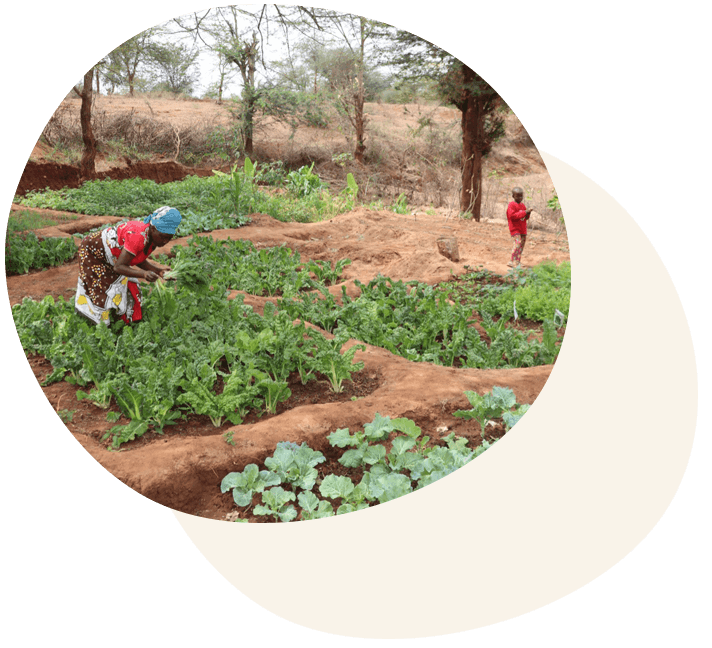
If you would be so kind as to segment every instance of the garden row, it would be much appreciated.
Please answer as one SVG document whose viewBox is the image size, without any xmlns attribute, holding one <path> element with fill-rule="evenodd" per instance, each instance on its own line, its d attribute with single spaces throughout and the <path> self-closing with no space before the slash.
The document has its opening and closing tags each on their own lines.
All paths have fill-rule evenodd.
<svg viewBox="0 0 712 648">
<path fill-rule="evenodd" d="M 103 408 L 109 408 L 113 399 L 129 422 L 113 427 L 108 433 L 115 447 L 142 435 L 150 428 L 157 432 L 191 413 L 209 416 L 217 428 L 226 420 L 238 425 L 249 411 L 274 412 L 277 404 L 290 396 L 288 378 L 297 371 L 303 383 L 320 375 L 328 380 L 337 393 L 353 372 L 363 367 L 352 360 L 359 346 L 353 346 L 342 353 L 344 337 L 330 339 L 300 323 L 295 325 L 286 312 L 279 312 L 270 304 L 266 305 L 263 316 L 257 315 L 239 299 L 230 300 L 220 291 L 179 289 L 159 283 L 144 300 L 145 317 L 140 326 L 125 326 L 120 320 L 109 327 L 92 325 L 75 315 L 72 302 L 47 297 L 39 303 L 28 299 L 13 307 L 13 316 L 25 352 L 41 354 L 51 362 L 53 369 L 45 384 L 64 379 L 91 391 L 78 391 L 78 397 L 87 397 Z"/>
<path fill-rule="evenodd" d="M 15 202 L 27 208 L 43 208 L 92 215 L 107 215 L 130 218 L 143 218 L 162 205 L 169 205 L 179 210 L 186 220 L 180 225 L 179 236 L 187 236 L 194 233 L 242 226 L 249 221 L 248 214 L 263 213 L 285 222 L 311 222 L 323 220 L 353 209 L 356 205 L 358 186 L 351 173 L 347 177 L 347 187 L 333 196 L 328 187 L 313 171 L 313 166 L 305 166 L 287 173 L 278 162 L 260 166 L 246 158 L 243 167 L 234 166 L 229 174 L 215 170 L 209 177 L 189 176 L 180 181 L 160 184 L 148 179 L 98 180 L 85 182 L 81 187 L 28 192 L 24 197 L 16 196 Z M 401 213 L 408 209 L 404 197 L 400 197 L 390 208 Z M 372 207 L 386 208 L 380 203 Z"/>
<path fill-rule="evenodd" d="M 392 419 L 376 414 L 374 420 L 353 434 L 346 428 L 340 428 L 328 435 L 327 439 L 332 447 L 345 449 L 337 462 L 352 473 L 353 477 L 333 472 L 319 473 L 317 466 L 327 461 L 324 454 L 311 448 L 305 443 L 279 442 L 272 456 L 266 458 L 262 470 L 255 464 L 248 464 L 242 471 L 226 474 L 221 483 L 221 492 L 231 491 L 240 515 L 235 521 L 246 522 L 251 509 L 255 515 L 283 522 L 321 518 L 361 510 L 374 504 L 386 502 L 428 485 L 464 466 L 492 445 L 485 437 L 486 424 L 494 418 L 502 418 L 507 430 L 514 426 L 527 410 L 529 405 L 518 405 L 512 389 L 496 387 L 482 397 L 474 392 L 464 392 L 473 408 L 454 412 L 454 416 L 477 419 L 480 424 L 482 444 L 468 449 L 468 440 L 449 434 L 438 443 L 433 443 L 412 420 L 405 418 Z"/>
<path fill-rule="evenodd" d="M 61 265 L 73 259 L 77 253 L 77 244 L 74 238 L 54 238 L 39 239 L 32 231 L 22 233 L 8 233 L 5 245 L 5 267 L 7 275 L 25 274 L 33 269 L 42 269 Z"/>
<path fill-rule="evenodd" d="M 544 264 L 496 284 L 488 283 L 495 275 L 479 271 L 435 287 L 423 283 L 396 281 L 380 275 L 366 284 L 354 281 L 361 294 L 355 298 L 349 297 L 343 285 L 340 302 L 325 287 L 338 282 L 342 269 L 351 262 L 342 258 L 333 269 L 327 262 L 301 262 L 299 253 L 285 247 L 256 250 L 250 241 L 216 240 L 209 237 L 193 237 L 187 244 L 173 248 L 174 259 L 164 256 L 160 260 L 175 267 L 181 286 L 194 287 L 209 277 L 213 286 L 222 289 L 242 290 L 255 295 L 281 295 L 276 305 L 293 319 L 307 321 L 343 339 L 352 338 L 387 350 L 413 361 L 427 361 L 449 366 L 484 368 L 522 367 L 553 363 L 559 351 L 560 339 L 556 331 L 566 320 L 570 296 L 570 264 Z M 542 325 L 542 340 L 531 339 L 530 332 L 519 330 L 510 325 L 512 316 L 519 318 L 516 304 L 523 317 Z M 488 338 L 484 339 L 473 325 L 473 313 L 478 316 Z M 471 284 L 478 286 L 468 296 L 461 287 Z"/>
<path fill-rule="evenodd" d="M 185 236 L 220 229 L 234 229 L 250 223 L 249 214 L 264 213 L 282 221 L 311 222 L 334 216 L 354 208 L 359 187 L 349 173 L 347 188 L 334 197 L 310 166 L 286 173 L 279 162 L 259 167 L 247 158 L 242 168 L 233 167 L 230 173 L 215 171 L 211 177 L 188 176 L 181 181 L 161 184 L 146 179 L 104 180 L 89 181 L 77 188 L 28 192 L 24 197 L 17 196 L 14 201 L 28 208 L 43 208 L 90 215 L 109 215 L 141 220 L 161 205 L 170 205 L 182 212 L 183 219 L 177 236 Z M 6 244 L 6 274 L 12 275 L 61 264 L 74 258 L 77 244 L 70 238 L 49 238 L 40 240 L 31 232 L 14 232 L 8 229 Z M 402 195 L 391 208 L 402 213 L 408 207 Z M 380 204 L 373 207 L 385 208 Z"/>
<path fill-rule="evenodd" d="M 488 345 L 469 321 L 473 308 L 446 301 L 444 294 L 424 284 L 396 282 L 381 276 L 366 285 L 357 282 L 362 294 L 354 300 L 343 293 L 343 305 L 337 304 L 324 285 L 338 280 L 346 259 L 333 268 L 326 264 L 302 263 L 298 253 L 283 247 L 257 250 L 247 241 L 214 241 L 209 237 L 198 237 L 175 249 L 172 273 L 177 281 L 156 283 L 144 300 L 145 321 L 138 327 L 127 327 L 119 320 L 110 327 L 95 327 L 75 315 L 72 303 L 47 297 L 40 303 L 27 299 L 12 309 L 24 351 L 45 356 L 54 368 L 46 383 L 64 379 L 92 390 L 78 393 L 107 409 L 113 399 L 129 422 L 110 429 L 114 447 L 144 434 L 150 428 L 157 431 L 189 414 L 208 415 L 217 428 L 226 420 L 238 425 L 250 411 L 274 412 L 277 404 L 290 396 L 289 377 L 297 373 L 302 384 L 321 375 L 336 393 L 362 365 L 353 361 L 360 344 L 342 350 L 350 338 L 380 346 L 411 360 L 463 366 L 486 367 L 528 366 L 553 362 L 559 348 L 553 324 L 545 321 L 543 342 L 528 340 L 523 332 L 507 327 L 504 316 L 495 323 L 487 311 L 481 311 L 490 321 Z M 261 317 L 239 299 L 227 300 L 228 288 L 287 295 L 273 304 L 268 302 Z M 334 333 L 333 339 L 304 325 L 306 320 Z"/>
<path fill-rule="evenodd" d="M 327 261 L 313 260 L 302 262 L 300 253 L 285 246 L 257 249 L 250 240 L 215 240 L 210 236 L 188 238 L 184 245 L 175 246 L 169 255 L 160 255 L 157 260 L 171 267 L 171 271 L 163 276 L 168 279 L 175 278 L 181 287 L 194 288 L 206 283 L 226 289 L 241 290 L 257 296 L 292 296 L 310 290 L 324 291 L 325 287 L 338 282 L 345 267 L 352 262 L 347 258 L 337 262 L 334 267 Z"/>
</svg>

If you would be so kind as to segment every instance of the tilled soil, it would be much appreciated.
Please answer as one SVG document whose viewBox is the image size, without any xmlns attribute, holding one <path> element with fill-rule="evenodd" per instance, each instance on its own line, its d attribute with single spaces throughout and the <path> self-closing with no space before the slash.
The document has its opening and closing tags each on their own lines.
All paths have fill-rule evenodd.
<svg viewBox="0 0 712 648">
<path fill-rule="evenodd" d="M 44 386 L 43 391 L 57 413 L 73 412 L 65 425 L 92 457 L 123 482 L 150 499 L 171 508 L 195 515 L 216 519 L 233 519 L 236 509 L 230 493 L 220 494 L 220 482 L 227 473 L 243 469 L 249 462 L 261 465 L 279 441 L 305 442 L 326 455 L 329 463 L 318 465 L 319 470 L 344 470 L 325 437 L 338 428 L 360 429 L 379 415 L 411 418 L 435 441 L 452 432 L 480 443 L 479 424 L 452 416 L 455 410 L 470 408 L 463 391 L 472 390 L 482 393 L 497 385 L 513 389 L 519 403 L 533 403 L 548 378 L 553 366 L 498 370 L 461 369 L 407 361 L 382 349 L 368 346 L 354 357 L 365 366 L 345 388 L 344 394 L 333 394 L 324 382 L 311 382 L 303 386 L 295 375 L 290 379 L 291 398 L 278 405 L 276 414 L 251 415 L 240 425 L 215 428 L 207 417 L 191 416 L 159 434 L 151 432 L 115 451 L 103 437 L 114 424 L 106 420 L 106 412 L 87 400 L 76 401 L 76 387 L 65 382 Z M 254 214 L 250 225 L 238 229 L 212 232 L 213 238 L 247 238 L 260 248 L 284 244 L 300 252 L 303 259 L 353 260 L 345 269 L 343 282 L 329 289 L 337 297 L 345 285 L 348 295 L 357 295 L 354 279 L 366 283 L 379 274 L 398 280 L 415 280 L 436 284 L 477 266 L 505 275 L 512 242 L 505 222 L 480 223 L 425 215 L 403 215 L 359 209 L 320 223 L 283 223 L 265 215 Z M 77 266 L 76 261 L 57 268 L 7 278 L 10 303 L 17 304 L 26 296 L 39 300 L 46 295 L 73 297 L 77 279 Z M 566 238 L 545 230 L 531 230 L 523 256 L 523 266 L 535 265 L 544 260 L 569 261 Z M 456 236 L 461 257 L 457 264 L 438 253 L 436 239 L 441 235 Z M 28 360 L 39 382 L 52 370 L 45 359 L 31 356 Z M 268 299 L 246 295 L 245 302 L 260 312 Z M 500 436 L 504 430 L 494 427 L 487 438 Z M 168 252 L 178 239 L 162 250 Z"/>
</svg>

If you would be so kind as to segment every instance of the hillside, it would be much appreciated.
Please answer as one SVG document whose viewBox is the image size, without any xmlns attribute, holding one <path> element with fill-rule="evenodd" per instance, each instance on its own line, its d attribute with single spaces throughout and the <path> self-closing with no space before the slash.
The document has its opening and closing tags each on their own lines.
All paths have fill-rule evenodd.
<svg viewBox="0 0 712 648">
<path fill-rule="evenodd" d="M 288 169 L 314 163 L 316 172 L 336 190 L 344 186 L 347 171 L 353 173 L 361 188 L 360 200 L 365 203 L 381 200 L 388 205 L 403 193 L 412 208 L 431 208 L 445 215 L 457 215 L 459 185 L 460 113 L 455 109 L 419 104 L 367 104 L 366 166 L 359 165 L 347 157 L 353 147 L 343 125 L 334 120 L 327 128 L 301 127 L 293 133 L 289 127 L 269 119 L 261 121 L 256 131 L 253 159 L 264 164 L 280 160 Z M 101 143 L 96 163 L 99 176 L 117 178 L 140 176 L 163 182 L 182 178 L 190 172 L 208 176 L 214 168 L 229 168 L 229 160 L 220 158 L 215 147 L 216 133 L 227 134 L 232 120 L 228 104 L 219 105 L 213 100 L 180 100 L 162 96 L 99 96 L 94 99 L 93 127 Z M 553 184 L 531 138 L 513 112 L 506 116 L 506 133 L 486 159 L 483 218 L 500 220 L 514 183 L 525 189 L 525 199 L 544 220 L 554 220 L 545 205 L 553 192 Z M 55 112 L 34 149 L 17 190 L 19 194 L 46 187 L 56 188 L 78 185 L 78 150 L 67 143 L 80 141 L 78 97 L 68 96 Z M 146 157 L 137 153 L 137 143 L 150 141 L 162 152 Z M 212 142 L 209 155 L 204 142 Z M 196 159 L 201 150 L 204 158 Z"/>
</svg>

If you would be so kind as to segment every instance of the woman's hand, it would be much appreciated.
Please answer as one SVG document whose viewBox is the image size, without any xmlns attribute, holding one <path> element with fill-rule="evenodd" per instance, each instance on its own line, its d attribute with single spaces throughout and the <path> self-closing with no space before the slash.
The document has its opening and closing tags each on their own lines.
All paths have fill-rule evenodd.
<svg viewBox="0 0 712 648">
<path fill-rule="evenodd" d="M 156 273 L 152 271 L 144 271 L 144 275 L 143 278 L 147 281 L 152 283 L 157 281 L 159 278 L 159 274 Z"/>
<path fill-rule="evenodd" d="M 163 276 L 164 273 L 171 269 L 169 266 L 164 266 L 152 263 L 146 260 L 136 266 L 140 268 L 147 273 L 152 273 L 158 276 L 159 278 Z M 146 280 L 150 281 L 149 279 Z"/>
</svg>

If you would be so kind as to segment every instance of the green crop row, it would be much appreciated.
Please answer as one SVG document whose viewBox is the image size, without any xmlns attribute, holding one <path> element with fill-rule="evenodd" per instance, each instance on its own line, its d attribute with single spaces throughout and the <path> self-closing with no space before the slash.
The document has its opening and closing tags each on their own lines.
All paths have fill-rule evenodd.
<svg viewBox="0 0 712 648">
<path fill-rule="evenodd" d="M 252 505 L 254 496 L 260 494 L 260 503 L 254 507 L 254 514 L 283 522 L 314 519 L 352 512 L 392 500 L 428 485 L 464 466 L 493 444 L 485 439 L 484 426 L 481 445 L 471 449 L 467 447 L 468 441 L 451 433 L 439 445 L 432 442 L 412 420 L 405 418 L 392 419 L 377 413 L 373 421 L 352 435 L 347 427 L 338 429 L 326 437 L 332 447 L 346 449 L 337 460 L 344 468 L 356 470 L 361 477 L 357 484 L 348 476 L 331 473 L 320 475 L 316 465 L 326 462 L 326 457 L 306 444 L 278 443 L 273 455 L 265 459 L 262 471 L 257 464 L 248 464 L 243 471 L 226 474 L 221 483 L 221 492 L 232 492 L 234 502 L 244 515 Z M 478 418 L 487 409 L 485 421 L 501 417 L 507 430 L 517 422 L 529 405 L 518 406 L 512 389 L 495 387 L 490 393 L 480 396 L 472 392 L 465 392 L 474 409 L 453 413 L 464 418 Z M 244 516 L 236 521 L 246 522 Z"/>
<path fill-rule="evenodd" d="M 78 397 L 85 397 L 107 409 L 114 400 L 129 423 L 113 427 L 108 434 L 116 447 L 141 435 L 151 428 L 157 432 L 191 413 L 209 416 L 216 427 L 227 421 L 238 425 L 249 411 L 275 412 L 278 403 L 290 397 L 289 378 L 297 372 L 304 383 L 321 375 L 328 380 L 334 391 L 341 391 L 346 380 L 364 365 L 354 362 L 354 354 L 364 346 L 356 344 L 343 351 L 347 339 L 343 334 L 330 339 L 300 323 L 295 325 L 288 314 L 266 304 L 263 317 L 258 315 L 240 299 L 228 300 L 222 290 L 211 291 L 206 286 L 193 290 L 157 283 L 144 300 L 145 319 L 137 326 L 126 326 L 119 320 L 110 327 L 91 325 L 75 314 L 72 303 L 47 297 L 38 303 L 28 298 L 11 309 L 24 351 L 44 355 L 54 367 L 46 383 L 64 379 L 92 391 L 78 391 Z"/>
<path fill-rule="evenodd" d="M 449 366 L 485 368 L 525 367 L 552 363 L 558 354 L 560 343 L 553 320 L 544 319 L 542 340 L 530 339 L 529 333 L 509 326 L 509 319 L 501 316 L 496 322 L 488 310 L 481 309 L 481 323 L 489 339 L 485 340 L 473 325 L 471 303 L 453 303 L 448 292 L 422 283 L 396 281 L 380 275 L 367 284 L 354 281 L 361 294 L 356 298 L 349 297 L 343 287 L 340 304 L 325 286 L 338 281 L 343 269 L 350 261 L 344 258 L 332 268 L 329 263 L 313 261 L 302 263 L 299 253 L 285 247 L 255 249 L 250 241 L 215 241 L 209 236 L 201 236 L 173 249 L 174 258 L 160 257 L 175 268 L 178 280 L 189 286 L 208 279 L 215 285 L 244 291 L 257 295 L 282 296 L 276 304 L 294 319 L 305 320 L 329 332 L 380 347 L 413 361 L 426 361 Z M 506 285 L 506 291 L 511 294 L 518 286 Z"/>
<path fill-rule="evenodd" d="M 48 238 L 40 239 L 32 232 L 20 234 L 8 233 L 5 250 L 5 262 L 6 274 L 10 275 L 27 273 L 30 269 L 40 269 L 60 265 L 74 258 L 77 253 L 77 246 L 75 241 L 72 237 L 64 238 Z"/>
<path fill-rule="evenodd" d="M 553 320 L 548 318 L 543 323 L 542 340 L 529 339 L 529 333 L 508 326 L 509 319 L 501 316 L 496 322 L 488 311 L 481 309 L 482 325 L 490 341 L 485 340 L 472 324 L 472 304 L 451 302 L 449 293 L 423 283 L 395 281 L 380 275 L 367 284 L 354 281 L 361 294 L 356 298 L 349 297 L 343 287 L 340 304 L 325 286 L 338 281 L 343 269 L 351 260 L 343 259 L 332 268 L 327 262 L 310 261 L 302 264 L 299 253 L 285 247 L 255 249 L 250 241 L 214 241 L 209 235 L 191 238 L 186 245 L 173 248 L 174 258 L 160 257 L 175 269 L 179 279 L 190 285 L 209 279 L 215 285 L 242 290 L 257 295 L 281 296 L 277 306 L 293 318 L 307 321 L 329 332 L 380 347 L 413 361 L 426 361 L 449 366 L 487 368 L 522 367 L 553 363 L 561 347 Z M 509 284 L 506 291 L 511 294 L 517 287 Z"/>
<path fill-rule="evenodd" d="M 175 277 L 181 284 L 194 285 L 207 277 L 213 283 L 235 290 L 242 290 L 257 296 L 294 295 L 301 291 L 322 288 L 338 281 L 344 268 L 352 262 L 347 259 L 339 261 L 333 268 L 329 262 L 314 260 L 303 262 L 299 253 L 285 246 L 257 249 L 250 240 L 214 240 L 210 235 L 190 238 L 185 245 L 173 247 L 173 258 L 163 255 L 158 260 L 170 265 L 173 271 L 165 277 Z"/>
<path fill-rule="evenodd" d="M 469 305 L 480 313 L 510 317 L 515 317 L 541 322 L 547 319 L 554 319 L 558 310 L 563 321 L 568 317 L 571 292 L 571 267 L 569 261 L 558 264 L 552 261 L 546 261 L 532 268 L 514 271 L 504 278 L 484 269 L 467 272 L 454 280 L 438 285 L 438 291 L 449 298 Z"/>
<path fill-rule="evenodd" d="M 121 180 L 96 180 L 86 182 L 79 187 L 56 190 L 30 191 L 23 197 L 16 198 L 16 202 L 27 207 L 52 209 L 92 215 L 107 215 L 131 218 L 143 218 L 162 205 L 169 205 L 179 210 L 185 218 L 178 231 L 181 236 L 217 229 L 238 227 L 248 222 L 251 213 L 263 213 L 283 221 L 309 222 L 333 216 L 353 208 L 358 188 L 353 181 L 338 195 L 332 196 L 320 181 L 316 185 L 311 179 L 317 177 L 308 170 L 293 173 L 294 178 L 287 186 L 291 189 L 285 193 L 276 193 L 263 190 L 260 184 L 262 177 L 269 174 L 269 168 L 261 169 L 247 158 L 243 168 L 234 167 L 230 173 L 215 171 L 210 177 L 188 176 L 180 181 L 160 184 L 148 179 L 133 178 Z"/>
<path fill-rule="evenodd" d="M 294 297 L 279 300 L 279 308 L 286 310 L 292 317 L 304 319 L 332 333 L 341 333 L 366 343 L 384 348 L 393 353 L 414 361 L 425 361 L 448 366 L 487 368 L 524 367 L 552 363 L 558 354 L 560 346 L 553 321 L 544 321 L 542 341 L 528 339 L 527 333 L 507 326 L 508 319 L 502 317 L 496 322 L 488 315 L 483 316 L 483 325 L 489 337 L 489 345 L 472 325 L 472 307 L 448 300 L 445 294 L 424 283 L 396 281 L 380 275 L 367 284 L 354 281 L 362 293 L 356 298 L 350 298 L 342 288 L 342 305 L 327 291 L 301 293 Z"/>
</svg>

